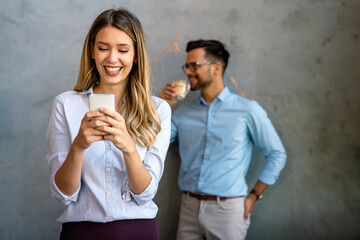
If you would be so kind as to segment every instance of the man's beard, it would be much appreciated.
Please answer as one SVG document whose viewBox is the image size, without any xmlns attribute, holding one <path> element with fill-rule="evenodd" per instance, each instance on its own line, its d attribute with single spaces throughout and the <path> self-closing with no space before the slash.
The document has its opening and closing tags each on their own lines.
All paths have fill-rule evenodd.
<svg viewBox="0 0 360 240">
<path fill-rule="evenodd" d="M 207 79 L 203 82 L 200 82 L 200 80 L 198 77 L 198 81 L 195 86 L 192 86 L 192 84 L 190 90 L 192 91 L 201 90 L 209 86 L 213 81 L 212 77 L 209 75 Z"/>
</svg>

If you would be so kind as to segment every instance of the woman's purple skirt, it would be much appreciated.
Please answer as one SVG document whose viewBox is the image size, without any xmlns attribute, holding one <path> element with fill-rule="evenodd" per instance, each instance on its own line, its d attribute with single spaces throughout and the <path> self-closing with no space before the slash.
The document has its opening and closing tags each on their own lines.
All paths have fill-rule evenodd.
<svg viewBox="0 0 360 240">
<path fill-rule="evenodd" d="M 120 220 L 106 223 L 86 222 L 70 222 L 62 224 L 62 230 L 60 236 L 60 240 L 78 240 L 83 239 L 90 240 L 94 239 L 95 240 L 101 239 L 102 240 L 115 240 L 119 239 L 124 240 L 140 240 L 144 239 L 149 240 L 158 240 L 159 238 L 157 223 L 156 219 L 136 219 L 132 220 Z"/>
</svg>

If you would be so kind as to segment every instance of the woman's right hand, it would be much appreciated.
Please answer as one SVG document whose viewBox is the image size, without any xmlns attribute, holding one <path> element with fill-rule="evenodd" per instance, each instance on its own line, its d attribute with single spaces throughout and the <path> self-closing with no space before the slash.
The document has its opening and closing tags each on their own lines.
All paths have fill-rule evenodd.
<svg viewBox="0 0 360 240">
<path fill-rule="evenodd" d="M 96 141 L 100 141 L 104 139 L 104 136 L 109 134 L 97 129 L 94 129 L 101 126 L 108 126 L 110 125 L 102 121 L 95 119 L 96 117 L 105 116 L 104 114 L 96 110 L 97 111 L 90 111 L 85 114 L 81 122 L 81 125 L 78 134 L 74 140 L 73 145 L 83 150 L 87 149 L 92 143 Z"/>
<path fill-rule="evenodd" d="M 160 91 L 159 96 L 161 98 L 167 101 L 170 106 L 174 105 L 177 101 L 177 99 L 175 97 L 175 87 L 174 83 L 170 82 L 168 82 L 164 88 Z"/>
<path fill-rule="evenodd" d="M 94 129 L 100 126 L 107 126 L 108 124 L 102 121 L 94 118 L 104 116 L 104 114 L 97 111 L 88 111 L 84 116 L 81 122 L 80 128 L 78 133 L 73 142 L 66 158 L 64 162 L 56 173 L 55 176 L 55 182 L 60 191 L 65 195 L 70 196 L 76 192 L 80 185 L 81 177 L 81 171 L 84 154 L 85 149 L 89 147 L 93 142 L 103 140 L 104 135 L 108 134 L 100 130 Z"/>
</svg>

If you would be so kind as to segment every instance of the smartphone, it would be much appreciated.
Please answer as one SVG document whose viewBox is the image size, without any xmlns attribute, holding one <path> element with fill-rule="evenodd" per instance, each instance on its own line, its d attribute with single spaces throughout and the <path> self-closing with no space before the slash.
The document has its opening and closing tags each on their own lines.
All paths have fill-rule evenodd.
<svg viewBox="0 0 360 240">
<path fill-rule="evenodd" d="M 99 109 L 100 108 L 108 108 L 114 110 L 115 110 L 115 96 L 112 94 L 90 94 L 89 97 L 89 105 L 90 111 L 94 111 Z"/>
</svg>

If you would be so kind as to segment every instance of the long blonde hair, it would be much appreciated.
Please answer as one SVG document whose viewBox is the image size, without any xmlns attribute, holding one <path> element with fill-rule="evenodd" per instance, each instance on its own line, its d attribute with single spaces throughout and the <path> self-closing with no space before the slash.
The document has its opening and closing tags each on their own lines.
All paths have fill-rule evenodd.
<svg viewBox="0 0 360 240">
<path fill-rule="evenodd" d="M 161 129 L 160 120 L 159 116 L 157 112 L 150 94 L 150 83 L 149 79 L 150 73 L 150 68 L 148 54 L 146 48 L 144 36 L 141 25 L 136 16 L 127 10 L 123 9 L 109 9 L 100 14 L 93 23 L 86 38 L 83 49 L 78 80 L 73 90 L 80 92 L 88 89 L 96 84 L 100 79 L 94 60 L 91 56 L 91 44 L 94 44 L 97 33 L 104 27 L 109 26 L 113 26 L 126 33 L 133 40 L 135 51 L 135 59 L 138 60 L 134 63 L 129 75 L 129 79 L 125 93 L 125 102 L 120 109 L 120 113 L 125 119 L 128 131 L 136 143 L 141 146 L 150 147 L 154 144 L 157 135 Z"/>
</svg>

